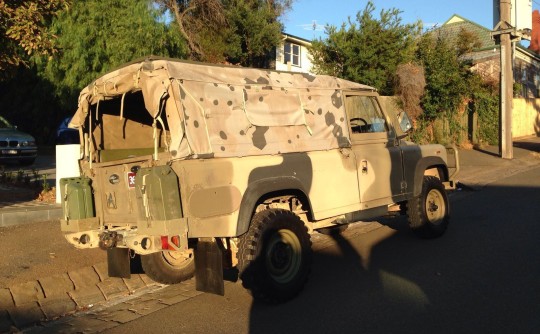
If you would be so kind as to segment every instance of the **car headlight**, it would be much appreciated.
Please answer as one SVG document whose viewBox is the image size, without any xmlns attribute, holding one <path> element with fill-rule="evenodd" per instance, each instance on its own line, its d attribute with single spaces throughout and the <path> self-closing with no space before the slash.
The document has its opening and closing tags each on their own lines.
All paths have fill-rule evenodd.
<svg viewBox="0 0 540 334">
<path fill-rule="evenodd" d="M 30 140 L 26 141 L 22 141 L 21 140 L 20 145 L 24 147 L 30 146 L 34 146 L 36 145 L 35 141 L 31 141 Z"/>
</svg>

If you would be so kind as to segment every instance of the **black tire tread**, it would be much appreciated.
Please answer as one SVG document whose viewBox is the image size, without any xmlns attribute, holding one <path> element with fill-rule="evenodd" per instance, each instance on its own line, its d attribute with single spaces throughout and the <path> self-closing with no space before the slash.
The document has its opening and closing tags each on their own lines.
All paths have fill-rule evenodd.
<svg viewBox="0 0 540 334">
<path fill-rule="evenodd" d="M 437 177 L 431 176 L 424 176 L 421 195 L 413 198 L 407 202 L 407 208 L 408 222 L 410 227 L 415 234 L 422 238 L 435 238 L 441 236 L 446 230 L 449 223 L 449 208 L 448 199 L 446 196 L 446 192 L 442 183 Z M 427 194 L 432 189 L 438 189 L 444 197 L 446 214 L 446 215 L 441 225 L 435 226 L 429 222 L 426 215 L 424 202 Z"/>
<path fill-rule="evenodd" d="M 300 293 L 308 279 L 311 268 L 312 254 L 310 237 L 308 233 L 308 229 L 297 215 L 290 211 L 281 209 L 268 209 L 254 215 L 249 230 L 239 238 L 238 251 L 237 255 L 238 261 L 237 268 L 244 287 L 249 290 L 255 299 L 268 303 L 280 303 L 291 299 Z M 301 243 L 305 246 L 302 250 L 304 254 L 303 260 L 304 271 L 299 281 L 295 283 L 295 287 L 286 291 L 280 291 L 274 287 L 270 287 L 262 280 L 256 278 L 254 273 L 257 269 L 250 268 L 255 262 L 261 250 L 260 244 L 265 234 L 279 216 L 283 216 L 281 220 L 286 220 L 289 225 L 285 227 L 296 233 L 298 237 L 302 239 Z"/>
</svg>

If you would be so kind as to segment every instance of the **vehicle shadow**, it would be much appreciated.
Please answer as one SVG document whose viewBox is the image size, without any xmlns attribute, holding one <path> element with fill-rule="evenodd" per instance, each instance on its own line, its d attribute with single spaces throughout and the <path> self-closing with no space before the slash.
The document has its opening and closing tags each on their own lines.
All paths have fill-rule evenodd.
<svg viewBox="0 0 540 334">
<path fill-rule="evenodd" d="M 316 333 L 487 333 L 506 333 L 510 332 L 533 333 L 540 325 L 539 283 L 540 266 L 534 265 L 540 257 L 540 249 L 537 245 L 540 229 L 532 206 L 518 216 L 499 205 L 505 200 L 505 207 L 519 207 L 525 197 L 530 204 L 540 202 L 540 192 L 535 187 L 511 187 L 487 186 L 477 198 L 465 197 L 452 200 L 452 225 L 443 237 L 431 240 L 418 240 L 408 228 L 405 217 L 386 218 L 382 227 L 367 234 L 357 235 L 350 229 L 339 235 L 330 236 L 332 245 L 315 251 L 311 278 L 304 290 L 297 298 L 285 304 L 269 305 L 253 302 L 250 315 L 250 333 L 293 333 L 297 332 Z"/>
</svg>

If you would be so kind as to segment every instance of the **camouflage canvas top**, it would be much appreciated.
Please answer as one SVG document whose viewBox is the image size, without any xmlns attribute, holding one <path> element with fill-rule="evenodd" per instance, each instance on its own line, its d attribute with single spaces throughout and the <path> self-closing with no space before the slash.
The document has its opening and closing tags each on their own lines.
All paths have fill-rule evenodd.
<svg viewBox="0 0 540 334">
<path fill-rule="evenodd" d="M 92 106 L 109 99 L 122 99 L 122 109 L 124 95 L 142 91 L 146 111 L 155 119 L 159 121 L 166 117 L 165 145 L 171 159 L 202 156 L 229 157 L 332 149 L 348 145 L 348 130 L 342 98 L 342 89 L 375 91 L 371 87 L 329 76 L 284 72 L 247 68 L 211 65 L 164 59 L 155 59 L 131 63 L 104 75 L 81 91 L 78 108 L 69 126 L 77 128 L 84 125 Z M 104 123 L 102 132 L 119 130 Z"/>
</svg>

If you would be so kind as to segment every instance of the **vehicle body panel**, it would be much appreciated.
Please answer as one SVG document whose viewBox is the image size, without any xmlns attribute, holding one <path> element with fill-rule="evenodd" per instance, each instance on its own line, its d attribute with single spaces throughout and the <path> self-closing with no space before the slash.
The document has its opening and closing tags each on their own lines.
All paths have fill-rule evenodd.
<svg viewBox="0 0 540 334">
<path fill-rule="evenodd" d="M 69 232 L 68 240 L 80 248 L 84 232 L 91 238 L 113 231 L 124 236 L 115 247 L 129 247 L 141 254 L 159 251 L 155 246 L 145 248 L 140 245 L 147 238 L 155 241 L 163 233 L 187 233 L 188 238 L 238 237 L 247 231 L 253 214 L 261 208 L 279 207 L 294 211 L 313 228 L 331 225 L 348 217 L 364 217 L 361 212 L 384 212 L 389 206 L 417 195 L 421 188 L 421 178 L 427 169 L 438 169 L 443 181 L 448 181 L 446 149 L 439 145 L 420 146 L 401 140 L 405 134 L 398 128 L 396 115 L 382 109 L 376 91 L 371 87 L 332 77 L 254 69 L 207 65 L 173 60 L 158 59 L 136 62 L 104 75 L 81 92 L 78 109 L 69 126 L 81 128 L 84 156 L 80 163 L 83 176 L 91 179 L 99 230 Z M 177 185 L 174 195 L 170 187 L 164 192 L 179 197 L 181 213 L 171 218 L 155 217 L 151 214 L 164 198 L 146 194 L 148 184 L 137 174 L 139 170 L 168 170 L 169 166 L 174 176 L 156 173 L 156 184 L 171 183 Z M 367 106 L 368 112 L 363 124 L 356 124 L 354 115 Z M 187 239 L 182 237 L 184 248 Z"/>
</svg>

